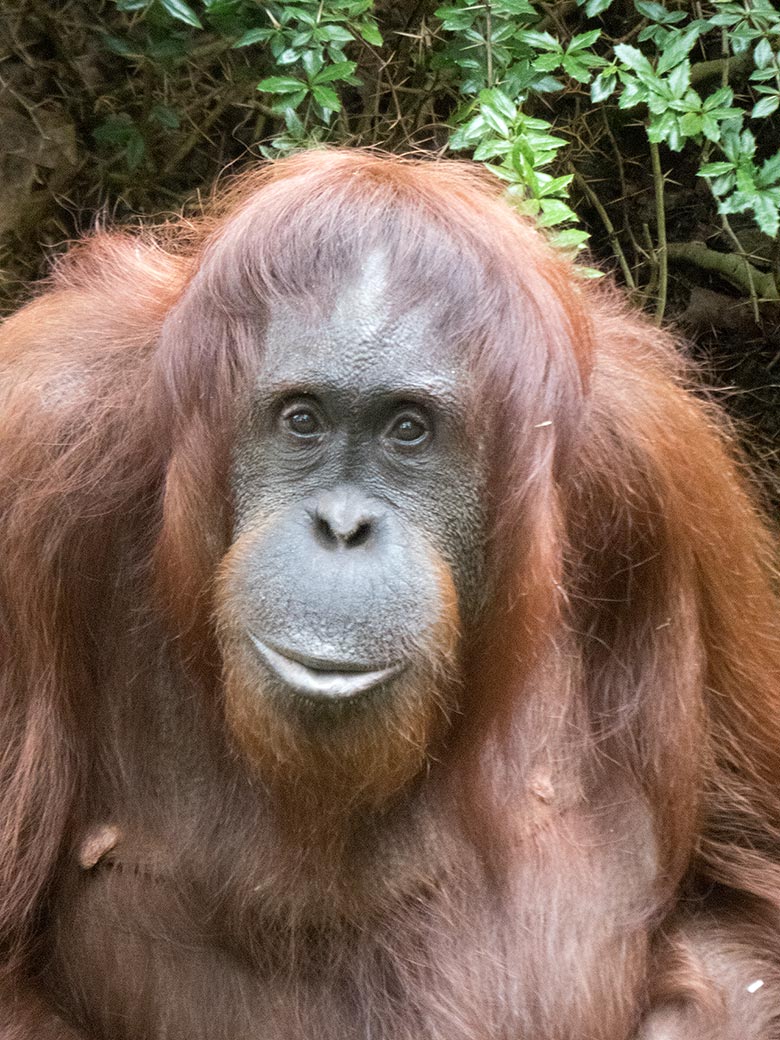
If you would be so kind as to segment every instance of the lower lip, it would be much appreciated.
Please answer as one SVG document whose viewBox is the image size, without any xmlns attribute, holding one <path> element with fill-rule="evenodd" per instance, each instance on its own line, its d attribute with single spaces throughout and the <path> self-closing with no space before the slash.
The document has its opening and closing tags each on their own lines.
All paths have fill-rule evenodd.
<svg viewBox="0 0 780 1040">
<path fill-rule="evenodd" d="M 315 700 L 328 701 L 344 701 L 365 693 L 390 681 L 402 671 L 403 665 L 398 663 L 383 668 L 357 671 L 320 668 L 312 668 L 283 654 L 264 643 L 255 636 L 251 635 L 252 644 L 265 664 L 283 684 L 297 693 Z"/>
</svg>

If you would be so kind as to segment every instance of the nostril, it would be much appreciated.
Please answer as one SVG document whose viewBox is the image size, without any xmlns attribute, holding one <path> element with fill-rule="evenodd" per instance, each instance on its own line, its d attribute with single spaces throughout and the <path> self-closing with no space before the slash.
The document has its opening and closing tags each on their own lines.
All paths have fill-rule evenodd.
<svg viewBox="0 0 780 1040">
<path fill-rule="evenodd" d="M 345 545 L 350 548 L 358 547 L 366 543 L 370 537 L 372 529 L 372 525 L 370 521 L 362 521 L 357 524 L 353 532 L 349 533 L 344 539 Z"/>
<path fill-rule="evenodd" d="M 328 522 L 323 516 L 318 514 L 314 517 L 317 534 L 326 544 L 333 545 L 338 542 L 338 538 Z"/>
</svg>

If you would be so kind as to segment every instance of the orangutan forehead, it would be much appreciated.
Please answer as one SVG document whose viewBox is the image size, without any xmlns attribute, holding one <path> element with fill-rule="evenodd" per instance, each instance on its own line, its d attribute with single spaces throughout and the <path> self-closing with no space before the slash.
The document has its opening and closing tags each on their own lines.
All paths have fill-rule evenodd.
<svg viewBox="0 0 780 1040">
<path fill-rule="evenodd" d="M 384 385 L 390 380 L 394 386 L 407 383 L 411 392 L 416 385 L 430 394 L 449 396 L 456 385 L 463 382 L 467 369 L 466 344 L 452 341 L 442 328 L 440 309 L 435 300 L 406 306 L 393 291 L 388 269 L 389 259 L 386 253 L 374 250 L 356 272 L 350 272 L 338 286 L 331 305 L 323 308 L 303 299 L 278 300 L 270 306 L 262 370 L 263 382 L 270 376 L 275 381 L 327 382 L 336 372 L 341 380 Z"/>
<path fill-rule="evenodd" d="M 359 315 L 365 337 L 378 334 L 392 321 L 393 313 L 390 297 L 390 284 L 388 273 L 390 259 L 385 249 L 375 249 L 367 254 L 356 270 L 346 277 L 338 289 L 331 316 L 331 323 L 348 322 Z M 423 310 L 420 317 L 424 320 L 429 316 Z"/>
</svg>

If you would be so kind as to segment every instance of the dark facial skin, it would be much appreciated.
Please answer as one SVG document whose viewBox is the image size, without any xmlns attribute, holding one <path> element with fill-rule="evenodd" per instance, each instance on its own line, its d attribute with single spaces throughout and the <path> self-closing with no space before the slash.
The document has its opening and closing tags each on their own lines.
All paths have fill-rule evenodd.
<svg viewBox="0 0 780 1040">
<path fill-rule="evenodd" d="M 473 617 L 481 592 L 484 553 L 483 462 L 468 426 L 469 384 L 465 353 L 439 341 L 433 312 L 390 313 L 383 303 L 383 263 L 376 259 L 365 264 L 363 276 L 345 285 L 325 319 L 305 313 L 293 303 L 277 305 L 271 313 L 251 411 L 238 437 L 233 470 L 236 550 L 241 558 L 238 598 L 257 666 L 276 689 L 323 703 L 349 700 L 389 686 L 423 654 L 438 621 L 451 607 L 453 586 L 462 623 Z"/>
</svg>

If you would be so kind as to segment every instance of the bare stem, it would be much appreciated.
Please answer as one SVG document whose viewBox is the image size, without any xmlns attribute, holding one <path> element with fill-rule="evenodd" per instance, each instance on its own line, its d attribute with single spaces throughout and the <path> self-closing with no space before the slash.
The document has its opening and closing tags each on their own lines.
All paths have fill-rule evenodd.
<svg viewBox="0 0 780 1040">
<path fill-rule="evenodd" d="M 658 260 L 658 291 L 656 303 L 655 320 L 658 325 L 662 322 L 666 307 L 668 284 L 668 259 L 665 210 L 664 201 L 665 180 L 661 166 L 658 144 L 650 141 L 649 145 L 652 165 L 655 199 L 657 234 L 657 243 L 656 252 Z"/>
<path fill-rule="evenodd" d="M 610 244 L 618 260 L 625 282 L 629 289 L 635 291 L 636 285 L 618 236 L 610 217 L 598 196 L 582 175 L 577 170 L 573 170 L 575 182 L 586 195 L 596 210 L 608 235 Z"/>
</svg>

